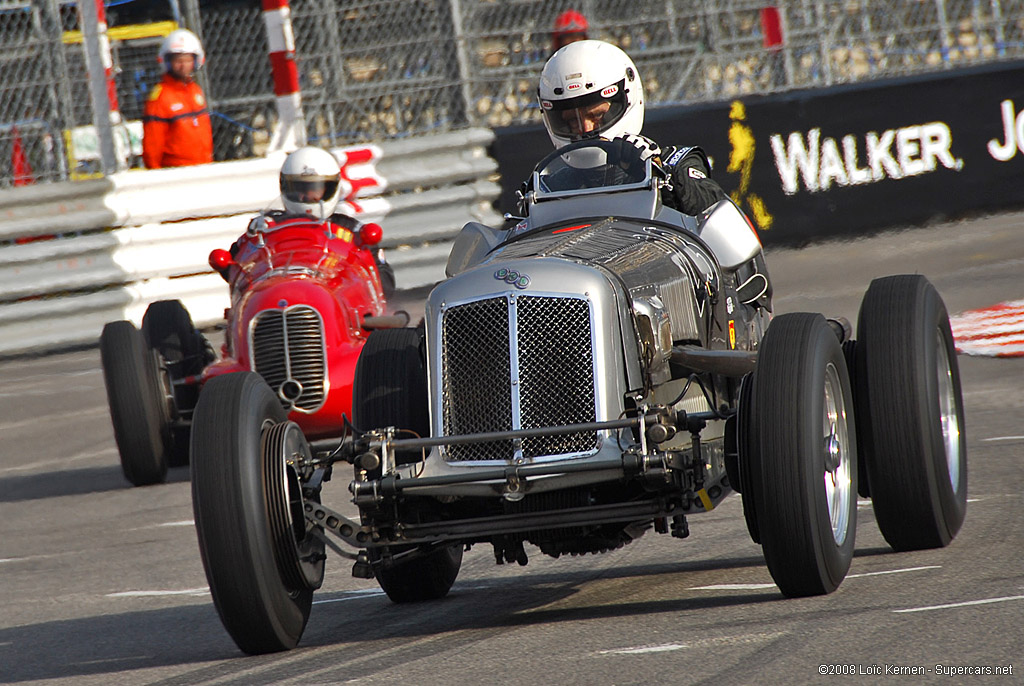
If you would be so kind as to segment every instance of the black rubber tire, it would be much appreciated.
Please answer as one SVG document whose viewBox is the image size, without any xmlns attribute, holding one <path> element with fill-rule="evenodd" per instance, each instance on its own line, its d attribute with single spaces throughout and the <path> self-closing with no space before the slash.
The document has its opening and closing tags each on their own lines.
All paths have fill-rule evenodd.
<svg viewBox="0 0 1024 686">
<path fill-rule="evenodd" d="M 867 393 L 863 374 L 858 373 L 857 362 L 857 340 L 850 339 L 843 342 L 842 346 L 853 391 L 854 405 L 857 417 L 857 443 L 859 451 L 858 468 L 858 495 L 864 498 L 870 498 L 870 489 L 867 471 L 867 453 L 870 442 L 870 415 L 867 404 Z"/>
<path fill-rule="evenodd" d="M 843 581 L 851 564 L 855 542 L 857 457 L 853 399 L 847 368 L 838 339 L 821 314 L 797 313 L 778 316 L 772 321 L 761 344 L 752 393 L 754 434 L 759 458 L 749 485 L 744 482 L 744 492 L 753 491 L 757 525 L 767 566 L 783 594 L 790 597 L 829 594 Z M 838 465 L 830 477 L 826 466 L 829 445 Z"/>
<path fill-rule="evenodd" d="M 428 396 L 426 370 L 421 351 L 422 331 L 412 328 L 373 330 L 362 349 L 355 368 L 353 384 L 353 424 L 362 431 L 392 426 L 406 430 L 398 438 L 426 437 L 430 435 Z M 417 462 L 422 459 L 421 451 L 397 452 L 396 457 L 399 464 Z"/>
<path fill-rule="evenodd" d="M 362 430 L 393 426 L 411 431 L 424 438 L 430 434 L 426 372 L 421 352 L 422 330 L 410 328 L 376 330 L 370 335 L 357 361 L 353 386 L 353 423 Z M 382 561 L 386 554 L 378 548 L 369 548 L 368 553 L 376 579 L 392 601 L 399 603 L 424 601 L 445 597 L 459 573 L 463 554 L 461 543 L 440 548 L 405 562 L 385 566 Z M 421 452 L 396 453 L 398 464 L 421 461 Z M 395 546 L 389 551 L 394 554 L 410 550 L 407 546 Z"/>
<path fill-rule="evenodd" d="M 170 365 L 174 379 L 201 373 L 209 361 L 208 350 L 203 336 L 195 327 L 188 311 L 179 300 L 164 300 L 153 302 L 148 306 L 142 322 L 142 330 L 149 347 L 156 349 Z"/>
<path fill-rule="evenodd" d="M 446 596 L 454 583 L 460 570 L 463 556 L 463 548 L 461 544 L 457 544 L 438 548 L 420 557 L 388 567 L 380 565 L 381 555 L 376 548 L 371 548 L 368 552 L 375 576 L 379 584 L 391 600 L 396 603 L 409 603 L 435 600 Z M 396 554 L 409 549 L 403 546 L 396 546 L 391 549 Z"/>
<path fill-rule="evenodd" d="M 956 535 L 965 519 L 967 496 L 967 459 L 965 422 L 958 365 L 947 310 L 935 287 L 922 275 L 898 275 L 873 280 L 862 301 L 858 324 L 857 367 L 865 393 L 858 407 L 867 414 L 865 454 L 869 486 L 876 518 L 884 538 L 896 551 L 945 547 Z"/>
<path fill-rule="evenodd" d="M 147 309 L 142 322 L 142 331 L 149 347 L 160 353 L 166 372 L 157 379 L 163 393 L 173 398 L 173 406 L 167 409 L 167 423 L 177 420 L 183 412 L 193 410 L 196 404 L 200 388 L 198 383 L 173 385 L 172 381 L 200 374 L 211 359 L 205 339 L 195 327 L 187 310 L 179 300 L 164 300 L 151 303 Z M 188 425 L 180 425 L 165 431 L 167 443 L 166 449 L 169 465 L 173 467 L 187 465 L 189 460 L 190 429 Z"/>
<path fill-rule="evenodd" d="M 288 498 L 268 475 L 281 466 L 270 464 L 262 447 L 263 435 L 286 422 L 288 417 L 274 393 L 258 373 L 238 372 L 213 378 L 205 385 L 193 418 L 191 471 L 193 507 L 201 555 L 215 605 L 223 624 L 240 649 L 249 654 L 261 654 L 291 649 L 299 642 L 309 616 L 315 584 L 288 582 L 280 567 L 281 546 L 292 543 L 275 524 L 273 513 L 288 507 Z"/>
<path fill-rule="evenodd" d="M 757 521 L 755 501 L 757 490 L 756 484 L 760 482 L 760 456 L 758 450 L 758 438 L 755 434 L 753 399 L 754 373 L 748 373 L 742 379 L 739 394 L 737 421 L 737 443 L 738 457 L 736 467 L 737 492 L 741 493 L 744 517 L 749 534 L 754 543 L 761 544 L 761 539 Z"/>
<path fill-rule="evenodd" d="M 127 480 L 137 487 L 165 482 L 168 464 L 165 448 L 165 426 L 161 395 L 158 389 L 156 375 L 156 360 L 146 346 L 142 335 L 130 321 L 116 321 L 105 324 L 100 337 L 101 358 L 111 417 L 123 472 Z"/>
</svg>

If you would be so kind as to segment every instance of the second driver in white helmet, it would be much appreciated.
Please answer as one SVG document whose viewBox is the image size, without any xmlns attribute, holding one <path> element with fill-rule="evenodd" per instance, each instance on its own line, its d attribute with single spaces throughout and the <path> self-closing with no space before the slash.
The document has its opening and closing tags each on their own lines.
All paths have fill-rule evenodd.
<svg viewBox="0 0 1024 686">
<path fill-rule="evenodd" d="M 347 242 L 370 240 L 364 232 L 368 226 L 354 217 L 336 210 L 342 199 L 341 165 L 330 151 L 313 146 L 304 146 L 289 154 L 285 159 L 280 170 L 279 181 L 283 210 L 264 211 L 250 222 L 246 235 L 271 232 L 281 228 L 312 223 L 329 226 L 331 234 Z M 383 249 L 377 248 L 372 253 L 385 298 L 390 298 L 395 290 L 395 277 L 393 269 L 385 260 Z M 233 259 L 237 257 L 240 249 L 247 244 L 245 235 L 231 246 L 230 253 Z M 232 278 L 231 270 L 226 269 L 220 274 L 230 282 Z M 377 234 L 372 240 L 372 245 L 380 240 L 379 227 L 373 227 Z"/>
<path fill-rule="evenodd" d="M 538 89 L 538 99 L 549 136 L 556 149 L 587 138 L 624 139 L 634 146 L 642 159 L 652 157 L 670 172 L 672 184 L 663 190 L 662 199 L 665 205 L 689 215 L 697 215 L 726 196 L 720 185 L 710 178 L 710 165 L 706 154 L 700 147 L 673 147 L 662 151 L 656 143 L 640 134 L 644 121 L 644 92 L 640 76 L 632 60 L 618 47 L 600 40 L 583 40 L 566 45 L 551 56 L 543 68 Z"/>
</svg>

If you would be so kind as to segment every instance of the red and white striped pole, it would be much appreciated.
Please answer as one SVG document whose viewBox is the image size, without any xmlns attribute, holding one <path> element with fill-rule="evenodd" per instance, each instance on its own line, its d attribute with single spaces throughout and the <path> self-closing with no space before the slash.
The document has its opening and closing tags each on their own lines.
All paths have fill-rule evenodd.
<svg viewBox="0 0 1024 686">
<path fill-rule="evenodd" d="M 263 14 L 267 33 L 279 122 L 271 138 L 269 150 L 293 149 L 306 144 L 305 124 L 302 109 L 298 70 L 295 61 L 295 44 L 290 15 L 289 0 L 262 0 Z"/>
</svg>

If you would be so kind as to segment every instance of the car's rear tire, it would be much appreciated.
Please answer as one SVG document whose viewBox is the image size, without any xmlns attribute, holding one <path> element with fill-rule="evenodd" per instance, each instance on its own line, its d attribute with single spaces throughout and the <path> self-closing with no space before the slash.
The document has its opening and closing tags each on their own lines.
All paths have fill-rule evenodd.
<svg viewBox="0 0 1024 686">
<path fill-rule="evenodd" d="M 430 436 L 426 372 L 420 352 L 422 332 L 416 328 L 379 329 L 370 335 L 357 361 L 353 387 L 353 420 L 357 427 L 364 430 L 393 426 L 411 433 L 402 434 L 398 437 Z M 438 599 L 448 594 L 460 570 L 463 552 L 461 544 L 437 548 L 410 560 L 391 563 L 387 558 L 410 550 L 410 546 L 394 546 L 388 551 L 370 547 L 368 554 L 374 574 L 380 585 L 392 601 L 400 603 Z M 421 453 L 417 451 L 396 454 L 399 464 L 420 461 Z"/>
<path fill-rule="evenodd" d="M 770 325 L 761 344 L 752 392 L 752 440 L 756 440 L 758 461 L 749 485 L 744 481 L 744 495 L 753 490 L 757 525 L 768 569 L 784 595 L 793 597 L 831 593 L 842 582 L 851 564 L 856 534 L 857 451 L 851 386 L 842 350 L 835 334 L 820 314 L 798 313 L 777 316 Z"/>
<path fill-rule="evenodd" d="M 947 312 L 942 299 L 930 282 L 922 275 L 897 275 L 874 280 L 865 294 L 858 321 L 857 364 L 860 386 L 865 389 L 857 407 L 868 420 L 861 432 L 866 437 L 864 452 L 875 516 L 884 538 L 896 551 L 944 547 L 955 537 L 965 519 L 967 494 L 967 457 L 964 414 L 958 365 Z"/>
<path fill-rule="evenodd" d="M 162 406 L 163 399 L 157 381 L 157 361 L 145 344 L 142 334 L 130 321 L 115 321 L 105 325 L 100 336 L 100 352 L 111 417 L 123 472 L 127 480 L 137 487 L 165 482 L 168 465 L 165 447 L 167 427 Z"/>
<path fill-rule="evenodd" d="M 381 587 L 394 603 L 412 603 L 438 599 L 447 595 L 455 581 L 460 570 L 463 556 L 463 548 L 461 544 L 440 547 L 412 560 L 396 563 L 392 566 L 385 566 L 382 552 L 376 548 L 369 549 L 369 557 L 375 577 Z M 392 546 L 390 552 L 397 555 L 410 549 L 410 546 Z"/>
<path fill-rule="evenodd" d="M 212 378 L 204 388 L 196 408 L 193 424 L 191 466 L 193 506 L 200 550 L 214 602 L 225 628 L 244 653 L 259 654 L 291 649 L 298 643 L 308 620 L 314 589 L 320 586 L 323 574 L 323 542 L 311 532 L 302 515 L 301 487 L 294 472 L 285 462 L 285 455 L 301 454 L 308 458 L 309 447 L 296 424 L 290 422 L 277 397 L 258 373 L 239 372 Z"/>
<path fill-rule="evenodd" d="M 204 337 L 195 327 L 189 313 L 179 300 L 164 300 L 150 303 L 142 320 L 142 331 L 149 347 L 159 353 L 162 363 L 158 380 L 160 388 L 169 402 L 166 413 L 168 423 L 177 422 L 183 413 L 190 413 L 194 408 L 199 394 L 199 383 L 175 384 L 174 382 L 190 376 L 198 376 L 212 358 Z M 167 453 L 170 466 L 180 466 L 188 464 L 190 432 L 188 424 L 179 422 L 179 426 L 172 427 L 167 433 L 168 440 Z"/>
</svg>

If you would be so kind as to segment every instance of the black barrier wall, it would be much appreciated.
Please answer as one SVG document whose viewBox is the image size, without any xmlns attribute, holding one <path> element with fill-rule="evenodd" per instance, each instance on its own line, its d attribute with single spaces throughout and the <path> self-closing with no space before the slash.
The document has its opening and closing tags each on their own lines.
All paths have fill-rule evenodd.
<svg viewBox="0 0 1024 686">
<path fill-rule="evenodd" d="M 872 230 L 1024 206 L 1024 61 L 927 76 L 765 96 L 745 96 L 728 102 L 647 110 L 644 133 L 662 145 L 701 145 L 713 160 L 713 176 L 755 222 L 765 243 L 807 241 L 818 237 L 852 235 Z M 515 192 L 537 162 L 552 149 L 543 126 L 498 128 L 492 150 L 502 176 L 501 212 L 515 212 Z"/>
</svg>

